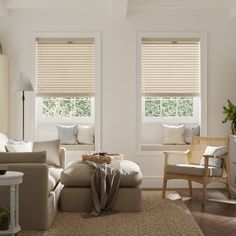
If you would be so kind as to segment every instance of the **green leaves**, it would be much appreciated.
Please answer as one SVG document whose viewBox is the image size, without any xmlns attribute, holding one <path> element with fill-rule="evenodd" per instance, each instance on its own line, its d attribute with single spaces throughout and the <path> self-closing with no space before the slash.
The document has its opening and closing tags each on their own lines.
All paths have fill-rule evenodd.
<svg viewBox="0 0 236 236">
<path fill-rule="evenodd" d="M 226 123 L 228 121 L 232 121 L 232 123 L 236 123 L 236 107 L 228 98 L 227 103 L 228 101 L 228 106 L 223 106 L 223 114 L 225 114 L 226 115 L 224 121 L 223 119 L 222 123 Z"/>
<path fill-rule="evenodd" d="M 91 115 L 91 107 L 92 103 L 91 101 L 91 97 L 44 97 L 43 100 L 43 116 L 46 117 L 90 117 Z"/>
<path fill-rule="evenodd" d="M 148 117 L 192 117 L 193 115 L 193 97 L 145 97 L 145 116 Z"/>
<path fill-rule="evenodd" d="M 4 220 L 5 219 L 9 219 L 10 217 L 10 211 L 9 207 L 5 208 L 0 208 L 0 221 Z"/>
</svg>

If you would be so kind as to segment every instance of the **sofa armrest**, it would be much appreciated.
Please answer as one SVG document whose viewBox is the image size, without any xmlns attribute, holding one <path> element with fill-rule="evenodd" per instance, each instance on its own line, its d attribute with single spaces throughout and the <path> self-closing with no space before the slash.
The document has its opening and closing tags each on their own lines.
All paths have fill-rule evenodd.
<svg viewBox="0 0 236 236">
<path fill-rule="evenodd" d="M 48 199 L 49 195 L 48 190 L 48 168 L 47 164 L 37 163 L 13 163 L 5 164 L 4 162 L 4 166 L 8 165 L 7 166 L 7 171 L 19 171 L 24 173 L 23 180 L 22 184 L 19 185 L 19 214 L 20 224 L 24 229 L 28 229 L 31 227 L 38 230 L 47 228 L 48 222 L 48 213 L 47 215 L 48 207 Z M 9 189 L 5 188 L 0 188 L 1 204 L 3 201 L 6 206 L 9 206 Z"/>
<path fill-rule="evenodd" d="M 60 150 L 59 155 L 60 163 L 60 167 L 64 169 L 65 169 L 66 165 L 66 149 L 61 147 Z"/>
</svg>

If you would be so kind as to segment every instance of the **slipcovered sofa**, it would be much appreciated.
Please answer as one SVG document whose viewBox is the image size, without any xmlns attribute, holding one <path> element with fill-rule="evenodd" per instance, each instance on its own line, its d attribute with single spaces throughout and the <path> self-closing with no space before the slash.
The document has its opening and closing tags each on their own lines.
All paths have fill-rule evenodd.
<svg viewBox="0 0 236 236">
<path fill-rule="evenodd" d="M 56 155 L 53 156 L 55 162 L 53 166 L 52 159 L 47 156 L 50 155 L 54 155 L 50 151 L 46 153 L 43 149 L 47 150 L 46 144 L 50 142 L 45 142 L 34 143 L 33 148 L 33 152 L 7 152 L 4 148 L 7 143 L 7 137 L 0 133 L 0 168 L 6 168 L 10 171 L 19 171 L 24 173 L 23 182 L 19 188 L 19 222 L 22 229 L 27 230 L 44 230 L 49 228 L 57 214 L 59 197 L 62 187 L 60 180 L 61 172 L 65 166 L 65 149 L 60 149 L 56 159 Z M 4 207 L 9 206 L 9 187 L 0 187 L 0 207 Z M 54 140 L 51 146 L 56 145 L 60 141 Z"/>
</svg>

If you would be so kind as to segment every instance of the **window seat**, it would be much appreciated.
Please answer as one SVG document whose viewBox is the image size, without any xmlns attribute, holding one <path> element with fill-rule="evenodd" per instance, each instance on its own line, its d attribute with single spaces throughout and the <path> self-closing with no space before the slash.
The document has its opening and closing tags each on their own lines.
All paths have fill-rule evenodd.
<svg viewBox="0 0 236 236">
<path fill-rule="evenodd" d="M 189 149 L 190 147 L 191 146 L 186 144 L 180 145 L 173 145 L 157 144 L 141 144 L 141 151 L 146 151 L 144 152 L 149 151 L 184 151 Z"/>
<path fill-rule="evenodd" d="M 95 149 L 95 145 L 93 144 L 78 144 L 70 145 L 65 144 L 60 146 L 64 148 L 68 151 L 94 151 Z"/>
</svg>

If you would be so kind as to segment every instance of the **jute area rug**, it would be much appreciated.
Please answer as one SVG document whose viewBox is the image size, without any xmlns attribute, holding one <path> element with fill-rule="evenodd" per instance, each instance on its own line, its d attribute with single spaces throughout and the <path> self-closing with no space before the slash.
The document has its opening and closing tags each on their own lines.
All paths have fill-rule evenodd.
<svg viewBox="0 0 236 236">
<path fill-rule="evenodd" d="M 111 215 L 93 218 L 82 218 L 80 213 L 75 213 L 59 212 L 54 223 L 50 229 L 46 231 L 23 231 L 17 235 L 24 236 L 100 236 L 181 236 L 204 236 L 200 228 L 195 221 L 189 210 L 176 192 L 171 192 L 167 193 L 167 199 L 162 199 L 161 192 L 155 191 L 143 191 L 143 208 L 142 212 L 130 213 L 118 213 Z"/>
</svg>

